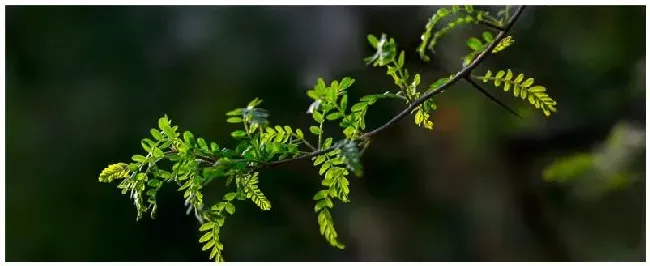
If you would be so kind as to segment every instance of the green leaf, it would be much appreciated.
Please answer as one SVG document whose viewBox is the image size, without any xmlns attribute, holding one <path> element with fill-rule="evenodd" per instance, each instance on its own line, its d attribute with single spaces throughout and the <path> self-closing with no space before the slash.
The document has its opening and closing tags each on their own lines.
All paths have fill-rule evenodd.
<svg viewBox="0 0 650 266">
<path fill-rule="evenodd" d="M 330 137 L 331 138 L 328 138 L 324 141 L 323 146 L 325 148 L 329 148 L 331 145 L 333 141 L 334 140 Z"/>
<path fill-rule="evenodd" d="M 374 35 L 370 34 L 367 37 L 367 39 L 372 47 L 376 49 L 377 48 L 378 40 Z"/>
<path fill-rule="evenodd" d="M 320 135 L 322 132 L 320 128 L 316 126 L 310 126 L 310 132 L 316 135 Z"/>
<path fill-rule="evenodd" d="M 205 251 L 209 249 L 214 246 L 215 242 L 213 239 L 212 241 L 208 241 L 202 248 L 202 251 Z"/>
<path fill-rule="evenodd" d="M 228 123 L 239 123 L 243 121 L 244 120 L 240 117 L 238 117 L 232 116 L 234 117 L 229 117 L 227 120 Z"/>
<path fill-rule="evenodd" d="M 521 83 L 522 79 L 523 81 L 524 76 L 523 74 L 519 74 L 513 82 L 517 84 Z"/>
<path fill-rule="evenodd" d="M 341 118 L 343 116 L 339 113 L 332 113 L 328 115 L 327 115 L 326 119 L 331 121 L 334 120 Z"/>
<path fill-rule="evenodd" d="M 485 42 L 489 43 L 493 41 L 494 39 L 492 33 L 488 31 L 484 31 L 486 32 L 483 32 L 482 36 L 485 41 Z"/>
<path fill-rule="evenodd" d="M 223 196 L 224 200 L 229 201 L 233 200 L 236 197 L 237 193 L 235 192 L 230 192 Z"/>
<path fill-rule="evenodd" d="M 534 82 L 534 79 L 533 78 L 529 78 L 521 84 L 521 86 L 526 88 L 531 86 Z"/>
<path fill-rule="evenodd" d="M 145 163 L 147 160 L 147 158 L 145 156 L 141 155 L 133 155 L 132 158 L 133 161 L 141 163 Z"/>
<path fill-rule="evenodd" d="M 297 136 L 299 137 L 297 138 L 304 139 L 304 135 L 301 129 L 296 129 L 295 131 Z"/>
<path fill-rule="evenodd" d="M 215 248 L 213 248 L 209 256 L 210 260 L 211 259 L 215 258 L 215 261 L 220 261 L 219 249 Z"/>
<path fill-rule="evenodd" d="M 170 122 L 167 117 L 166 114 L 165 116 L 159 119 L 159 127 L 164 133 L 166 135 L 171 138 L 175 138 L 176 137 L 174 129 L 170 126 Z"/>
<path fill-rule="evenodd" d="M 111 182 L 116 179 L 128 178 L 129 174 L 129 167 L 127 164 L 123 163 L 116 163 L 118 164 L 114 164 L 110 165 L 101 172 L 99 177 L 99 181 L 102 182 Z"/>
<path fill-rule="evenodd" d="M 473 38 L 468 39 L 466 43 L 472 50 L 476 51 L 480 51 L 483 47 L 483 45 L 479 39 L 475 37 L 471 37 Z"/>
<path fill-rule="evenodd" d="M 429 86 L 429 89 L 436 89 L 438 88 L 448 81 L 449 81 L 449 78 L 445 77 L 447 78 L 441 78 L 437 80 Z"/>
<path fill-rule="evenodd" d="M 348 88 L 354 84 L 355 80 L 351 78 L 347 77 L 344 77 L 341 81 L 339 87 L 340 85 L 340 90 L 344 90 Z"/>
<path fill-rule="evenodd" d="M 223 175 L 223 171 L 221 168 L 215 167 L 209 167 L 203 169 L 203 177 L 207 179 L 213 178 L 216 177 Z"/>
<path fill-rule="evenodd" d="M 343 95 L 340 103 L 341 111 L 342 109 L 345 113 L 345 111 L 347 107 L 348 97 L 346 93 L 345 95 Z"/>
<path fill-rule="evenodd" d="M 326 163 L 322 165 L 319 171 L 319 175 L 323 175 L 324 172 L 332 166 L 330 165 L 332 164 Z"/>
<path fill-rule="evenodd" d="M 153 142 L 149 139 L 146 138 L 141 141 L 141 144 L 144 150 L 148 152 L 151 152 L 151 147 L 153 143 L 151 143 Z"/>
<path fill-rule="evenodd" d="M 209 151 L 209 148 L 206 142 L 203 138 L 198 138 L 197 140 L 197 144 L 198 144 L 200 149 L 205 151 Z"/>
<path fill-rule="evenodd" d="M 412 85 L 414 87 L 418 86 L 420 83 L 420 75 L 418 74 L 417 73 L 414 77 L 414 79 Z"/>
<path fill-rule="evenodd" d="M 253 179 L 251 180 L 247 183 L 245 188 L 246 196 L 251 199 L 251 201 L 257 205 L 260 209 L 265 210 L 270 210 L 271 206 L 270 202 L 268 200 L 265 196 L 259 189 L 257 186 L 257 182 L 256 175 L 257 177 L 257 172 L 256 172 Z"/>
<path fill-rule="evenodd" d="M 516 84 L 514 84 L 514 96 L 517 97 L 519 96 L 520 89 L 518 85 Z"/>
<path fill-rule="evenodd" d="M 347 138 L 351 138 L 357 131 L 354 127 L 350 126 L 348 126 L 347 128 L 346 126 L 346 130 L 345 128 L 343 132 L 345 134 Z"/>
<path fill-rule="evenodd" d="M 213 235 L 212 232 L 208 232 L 202 236 L 199 240 L 200 243 L 202 243 L 212 239 Z"/>
<path fill-rule="evenodd" d="M 225 206 L 225 210 L 230 214 L 234 214 L 235 210 L 235 206 L 231 203 L 228 202 Z"/>
<path fill-rule="evenodd" d="M 162 129 L 170 126 L 170 123 L 168 119 L 167 115 L 164 115 L 164 116 L 160 118 L 158 122 L 159 128 L 159 129 L 163 130 Z"/>
<path fill-rule="evenodd" d="M 220 202 L 214 205 L 210 208 L 213 211 L 222 211 L 224 209 L 225 205 L 226 202 Z"/>
<path fill-rule="evenodd" d="M 215 225 L 215 223 L 209 222 L 208 223 L 204 223 L 199 229 L 199 231 L 207 231 L 212 229 Z"/>
<path fill-rule="evenodd" d="M 219 151 L 219 145 L 217 143 L 213 142 L 211 142 L 210 146 L 210 150 L 214 153 L 218 151 Z"/>
<path fill-rule="evenodd" d="M 465 67 L 469 65 L 473 62 L 474 58 L 474 54 L 471 54 L 463 58 L 463 62 L 462 66 Z"/>
<path fill-rule="evenodd" d="M 546 91 L 546 88 L 542 86 L 533 86 L 535 87 L 531 87 L 528 91 L 532 93 L 537 92 L 542 92 Z"/>
<path fill-rule="evenodd" d="M 368 103 L 373 101 L 377 101 L 376 100 L 378 96 L 376 95 L 367 95 L 363 96 L 360 100 L 362 102 L 368 102 Z"/>
<path fill-rule="evenodd" d="M 319 156 L 317 156 L 313 164 L 315 166 L 320 164 L 324 162 L 326 158 L 325 156 L 321 155 Z"/>
<path fill-rule="evenodd" d="M 505 75 L 505 71 L 501 70 L 499 71 L 498 71 L 495 77 L 494 82 L 495 87 L 500 87 L 501 83 L 502 83 L 502 79 L 501 78 Z"/>
<path fill-rule="evenodd" d="M 153 147 L 152 150 L 152 155 L 156 158 L 160 158 L 164 157 L 164 152 L 158 148 L 157 147 Z"/>
<path fill-rule="evenodd" d="M 318 78 L 316 87 L 314 88 L 317 90 L 323 90 L 327 87 L 325 82 L 322 78 Z"/>
<path fill-rule="evenodd" d="M 243 114 L 243 110 L 241 108 L 237 108 L 239 109 L 232 110 L 226 113 L 227 116 L 238 116 Z"/>
<path fill-rule="evenodd" d="M 161 132 L 157 130 L 152 128 L 150 131 L 152 136 L 153 136 L 153 138 L 157 140 L 158 141 L 159 141 L 163 140 L 164 136 L 160 133 Z"/>
<path fill-rule="evenodd" d="M 216 223 L 219 227 L 223 226 L 223 225 L 225 221 L 225 219 L 223 218 L 217 218 L 215 221 Z"/>
<path fill-rule="evenodd" d="M 247 135 L 246 134 L 243 130 L 237 130 L 231 133 L 232 137 L 237 138 L 241 138 Z"/>
<path fill-rule="evenodd" d="M 437 10 L 436 13 L 439 16 L 444 16 L 448 14 L 449 14 L 449 10 L 445 8 L 441 8 Z"/>
<path fill-rule="evenodd" d="M 328 198 L 323 198 L 322 200 L 318 201 L 314 208 L 315 212 L 318 212 L 327 207 L 332 208 L 333 206 L 333 205 L 332 201 Z"/>
<path fill-rule="evenodd" d="M 186 143 L 191 144 L 193 139 L 194 139 L 194 138 L 193 134 L 189 131 L 185 131 L 183 135 L 183 138 Z"/>
<path fill-rule="evenodd" d="M 354 112 L 358 112 L 368 107 L 368 103 L 364 102 L 360 102 L 352 106 L 351 111 Z"/>
<path fill-rule="evenodd" d="M 328 197 L 329 191 L 327 190 L 321 190 L 316 194 L 314 195 L 313 200 L 320 200 Z"/>
<path fill-rule="evenodd" d="M 342 157 L 336 157 L 336 158 L 329 160 L 329 163 L 333 165 L 339 165 L 344 163 L 344 158 Z"/>
<path fill-rule="evenodd" d="M 251 109 L 262 103 L 263 101 L 257 98 L 254 99 L 247 105 L 248 109 Z"/>
<path fill-rule="evenodd" d="M 399 56 L 398 59 L 397 64 L 397 68 L 402 68 L 404 64 L 405 57 L 405 53 L 406 52 L 402 51 Z"/>
<path fill-rule="evenodd" d="M 420 125 L 422 122 L 424 118 L 423 118 L 421 110 L 418 110 L 416 113 L 414 119 L 415 117 L 415 123 L 416 125 Z"/>
<path fill-rule="evenodd" d="M 492 74 L 493 73 L 489 70 L 488 69 L 482 80 L 484 82 L 488 82 L 489 78 L 490 78 Z"/>
<path fill-rule="evenodd" d="M 532 94 L 529 94 L 528 96 L 528 100 L 530 104 L 534 105 L 536 103 L 535 98 Z"/>
<path fill-rule="evenodd" d="M 324 116 L 320 113 L 318 111 L 314 110 L 313 115 L 314 120 L 319 123 L 322 123 L 324 120 Z"/>
<path fill-rule="evenodd" d="M 513 75 L 512 71 L 509 69 L 508 68 L 507 73 L 505 77 L 505 80 L 509 80 L 508 81 L 512 79 Z"/>
</svg>

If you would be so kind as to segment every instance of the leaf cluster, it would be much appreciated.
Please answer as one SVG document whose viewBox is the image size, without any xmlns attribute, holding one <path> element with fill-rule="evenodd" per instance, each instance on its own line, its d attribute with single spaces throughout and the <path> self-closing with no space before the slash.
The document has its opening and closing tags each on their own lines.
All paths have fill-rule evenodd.
<svg viewBox="0 0 650 266">
<path fill-rule="evenodd" d="M 259 186 L 259 170 L 295 160 L 310 158 L 321 177 L 322 188 L 313 197 L 319 230 L 329 244 L 340 249 L 345 247 L 336 230 L 332 212 L 335 201 L 346 203 L 350 201 L 350 173 L 360 178 L 363 174 L 361 157 L 371 140 L 372 135 L 395 123 L 406 115 L 413 114 L 415 125 L 433 130 L 433 113 L 438 107 L 432 97 L 457 81 L 459 74 L 445 76 L 425 86 L 419 73 L 410 74 L 405 65 L 405 51 L 399 51 L 395 40 L 383 34 L 378 38 L 370 33 L 367 40 L 376 52 L 364 61 L 376 67 L 384 67 L 397 88 L 378 94 L 365 95 L 356 102 L 348 97 L 348 90 L 356 83 L 353 78 L 347 77 L 327 83 L 319 77 L 314 87 L 305 93 L 313 101 L 306 110 L 314 123 L 304 130 L 288 125 L 271 123 L 269 111 L 261 108 L 262 100 L 255 98 L 245 107 L 226 112 L 226 121 L 235 128 L 230 134 L 237 144 L 232 148 L 227 148 L 199 137 L 188 131 L 181 132 L 166 115 L 158 119 L 158 127 L 150 130 L 151 136 L 140 141 L 145 153 L 132 155 L 132 162 L 111 164 L 99 174 L 99 181 L 107 183 L 116 181 L 123 194 L 129 194 L 137 210 L 137 220 L 149 210 L 153 219 L 157 208 L 156 196 L 162 185 L 175 184 L 185 200 L 188 215 L 193 214 L 198 222 L 202 249 L 209 252 L 210 260 L 223 261 L 223 244 L 218 236 L 227 217 L 234 215 L 236 208 L 234 201 L 249 201 L 264 211 L 270 210 L 272 205 Z M 423 60 L 428 61 L 424 48 L 432 51 L 438 39 L 458 25 L 489 23 L 502 26 L 509 15 L 509 7 L 498 13 L 499 19 L 491 17 L 487 12 L 470 6 L 454 6 L 439 9 L 428 22 L 418 51 Z M 503 84 L 505 92 L 513 88 L 516 97 L 520 96 L 548 114 L 555 111 L 555 102 L 549 98 L 544 87 L 533 85 L 533 78 L 525 79 L 522 74 L 513 79 L 512 71 L 499 71 L 494 77 L 489 70 L 484 76 L 472 76 L 485 82 L 492 81 L 497 88 Z M 365 120 L 369 107 L 384 99 L 397 99 L 405 104 L 406 109 L 383 126 L 368 132 Z M 491 53 L 497 53 L 512 43 L 511 39 L 494 38 L 490 32 L 483 32 L 483 41 L 473 37 L 467 43 L 473 53 L 463 59 L 471 61 L 489 47 L 495 47 Z M 204 202 L 203 191 L 207 185 L 216 181 L 225 183 L 227 191 L 218 202 Z M 452 15 L 457 18 L 437 31 L 433 27 L 443 19 Z M 325 132 L 327 122 L 337 125 L 335 132 Z M 335 135 L 344 135 L 342 139 L 335 141 Z M 160 164 L 163 160 L 170 164 Z M 471 69 L 462 70 L 470 73 Z M 521 13 L 522 7 L 516 13 Z"/>
<path fill-rule="evenodd" d="M 500 69 L 493 77 L 492 71 L 488 70 L 485 75 L 474 77 L 486 83 L 489 82 L 493 83 L 497 88 L 503 85 L 503 91 L 508 92 L 512 87 L 513 91 L 514 97 L 519 97 L 523 100 L 527 100 L 530 104 L 535 106 L 535 108 L 542 110 L 545 116 L 550 116 L 551 113 L 557 111 L 556 106 L 557 102 L 550 98 L 550 97 L 546 92 L 546 88 L 538 85 L 533 86 L 534 84 L 534 78 L 527 78 L 522 74 L 518 74 L 516 78 L 510 69 L 509 69 L 505 71 Z"/>
<path fill-rule="evenodd" d="M 490 31 L 484 31 L 481 36 L 482 40 L 476 37 L 472 37 L 467 40 L 466 44 L 471 50 L 470 54 L 463 57 L 463 67 L 467 66 L 473 62 L 476 57 L 486 49 L 491 42 L 495 39 Z M 507 36 L 501 40 L 491 52 L 495 54 L 504 50 L 514 43 L 514 41 L 511 36 Z"/>
</svg>

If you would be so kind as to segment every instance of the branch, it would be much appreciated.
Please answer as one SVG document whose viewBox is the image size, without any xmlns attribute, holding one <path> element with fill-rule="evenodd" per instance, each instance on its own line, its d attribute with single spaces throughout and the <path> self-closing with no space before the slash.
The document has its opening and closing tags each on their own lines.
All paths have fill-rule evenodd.
<svg viewBox="0 0 650 266">
<path fill-rule="evenodd" d="M 491 22 L 483 20 L 480 20 L 479 23 L 492 28 L 500 31 L 504 31 L 504 28 Z"/>
<path fill-rule="evenodd" d="M 487 58 L 490 53 L 512 28 L 525 8 L 525 6 L 520 6 L 515 12 L 507 24 L 503 28 L 499 27 L 500 31 L 496 37 L 484 51 L 476 57 L 473 62 L 455 74 L 450 80 L 436 88 L 429 91 L 416 100 L 409 104 L 407 108 L 395 116 L 383 125 L 375 129 L 360 136 L 359 139 L 368 139 L 387 128 L 393 125 L 411 113 L 416 108 L 430 98 L 445 91 L 449 87 L 454 84 L 460 79 L 471 74 L 471 71 Z M 336 149 L 339 145 L 335 145 L 327 149 L 317 151 L 299 156 L 294 158 L 290 158 L 266 163 L 261 163 L 253 167 L 257 169 L 273 167 L 279 165 L 293 161 L 305 159 L 320 155 Z"/>
<path fill-rule="evenodd" d="M 437 88 L 426 93 L 407 107 L 407 108 L 380 127 L 361 136 L 361 138 L 369 138 L 388 127 L 394 124 L 409 114 L 417 107 L 433 96 L 439 94 L 458 81 L 462 77 L 467 75 L 483 61 L 503 38 L 504 38 L 515 23 L 525 8 L 525 6 L 520 6 L 515 12 L 506 26 L 499 33 L 494 40 L 481 54 L 477 56 L 473 62 L 457 73 L 448 81 Z"/>
</svg>

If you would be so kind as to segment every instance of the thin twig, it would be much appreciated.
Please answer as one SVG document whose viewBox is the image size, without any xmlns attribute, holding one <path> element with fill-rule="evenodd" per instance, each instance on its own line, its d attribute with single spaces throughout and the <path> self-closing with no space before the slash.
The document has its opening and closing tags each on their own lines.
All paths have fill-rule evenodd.
<svg viewBox="0 0 650 266">
<path fill-rule="evenodd" d="M 492 28 L 503 32 L 504 28 L 489 21 L 484 20 L 480 20 L 479 23 Z"/>
<path fill-rule="evenodd" d="M 463 79 L 465 80 L 490 99 L 502 107 L 512 114 L 523 120 L 523 118 L 513 110 L 490 94 L 483 88 L 469 77 L 465 76 Z"/>
<path fill-rule="evenodd" d="M 312 144 L 305 140 L 303 140 L 303 143 L 307 146 L 314 151 L 318 150 L 317 148 L 312 145 Z"/>
</svg>

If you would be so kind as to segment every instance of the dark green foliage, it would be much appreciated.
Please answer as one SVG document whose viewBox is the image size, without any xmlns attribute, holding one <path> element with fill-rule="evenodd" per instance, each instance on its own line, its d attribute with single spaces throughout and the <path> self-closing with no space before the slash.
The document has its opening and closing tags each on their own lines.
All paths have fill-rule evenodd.
<svg viewBox="0 0 650 266">
<path fill-rule="evenodd" d="M 589 198 L 603 196 L 608 192 L 625 188 L 641 179 L 641 175 L 629 170 L 635 162 L 635 157 L 643 152 L 645 145 L 645 133 L 642 126 L 620 121 L 612 129 L 608 138 L 604 142 L 597 144 L 590 152 L 582 152 L 556 158 L 544 168 L 542 175 L 545 181 L 556 183 L 569 187 L 578 192 L 580 197 Z"/>
<path fill-rule="evenodd" d="M 433 96 L 458 80 L 458 74 L 444 77 L 430 83 L 422 81 L 419 73 L 411 74 L 405 66 L 405 51 L 399 52 L 395 40 L 382 34 L 380 38 L 368 34 L 368 42 L 377 51 L 364 61 L 376 67 L 385 67 L 397 88 L 380 94 L 366 95 L 356 102 L 346 94 L 356 81 L 348 77 L 328 83 L 318 78 L 316 85 L 306 93 L 313 101 L 306 111 L 314 123 L 306 129 L 271 124 L 268 111 L 259 107 L 263 101 L 256 98 L 245 107 L 228 112 L 226 121 L 239 127 L 230 134 L 237 144 L 234 148 L 227 148 L 199 137 L 188 131 L 180 132 L 178 126 L 172 124 L 166 115 L 159 119 L 158 127 L 150 130 L 151 138 L 144 138 L 141 143 L 145 153 L 133 156 L 131 164 L 121 163 L 111 165 L 99 175 L 99 182 L 122 181 L 118 186 L 124 194 L 129 193 L 136 207 L 138 220 L 149 210 L 153 218 L 156 210 L 156 194 L 163 185 L 173 182 L 183 194 L 188 214 L 192 213 L 200 224 L 202 250 L 209 251 L 210 260 L 222 261 L 223 244 L 219 241 L 219 233 L 227 217 L 235 213 L 234 200 L 249 200 L 263 211 L 270 210 L 272 205 L 258 186 L 259 170 L 293 160 L 310 158 L 318 169 L 323 188 L 314 195 L 316 216 L 320 232 L 331 246 L 342 249 L 346 246 L 339 239 L 331 213 L 335 200 L 345 203 L 350 201 L 350 183 L 347 177 L 352 173 L 358 177 L 363 175 L 361 155 L 375 133 L 403 118 L 400 114 L 375 131 L 367 131 L 365 117 L 370 106 L 383 99 L 398 99 L 406 105 L 405 114 L 414 114 L 415 125 L 433 130 L 433 113 L 437 108 Z M 508 8 L 498 14 L 502 19 L 491 18 L 487 12 L 468 6 L 439 9 L 427 24 L 418 52 L 424 61 L 429 59 L 425 54 L 425 46 L 432 51 L 438 39 L 456 26 L 486 22 L 502 26 L 509 16 Z M 545 87 L 533 86 L 533 79 L 525 79 L 521 74 L 514 79 L 509 69 L 507 76 L 502 70 L 494 77 L 489 70 L 485 76 L 474 77 L 486 82 L 491 80 L 498 88 L 502 83 L 506 92 L 513 86 L 515 96 L 527 99 L 547 115 L 555 109 L 555 103 L 545 94 Z M 466 42 L 473 52 L 463 59 L 467 65 L 489 47 L 494 47 L 491 53 L 497 53 L 512 43 L 509 39 L 494 38 L 490 32 L 483 32 L 482 39 L 472 38 Z M 204 203 L 203 188 L 214 180 L 226 183 L 229 190 L 218 203 Z M 336 141 L 324 129 L 324 123 L 335 123 L 346 138 Z M 433 28 L 440 20 L 452 14 L 456 19 L 437 31 Z M 172 166 L 166 169 L 158 165 L 159 161 L 170 161 Z M 422 88 L 421 83 L 429 84 Z"/>
</svg>

